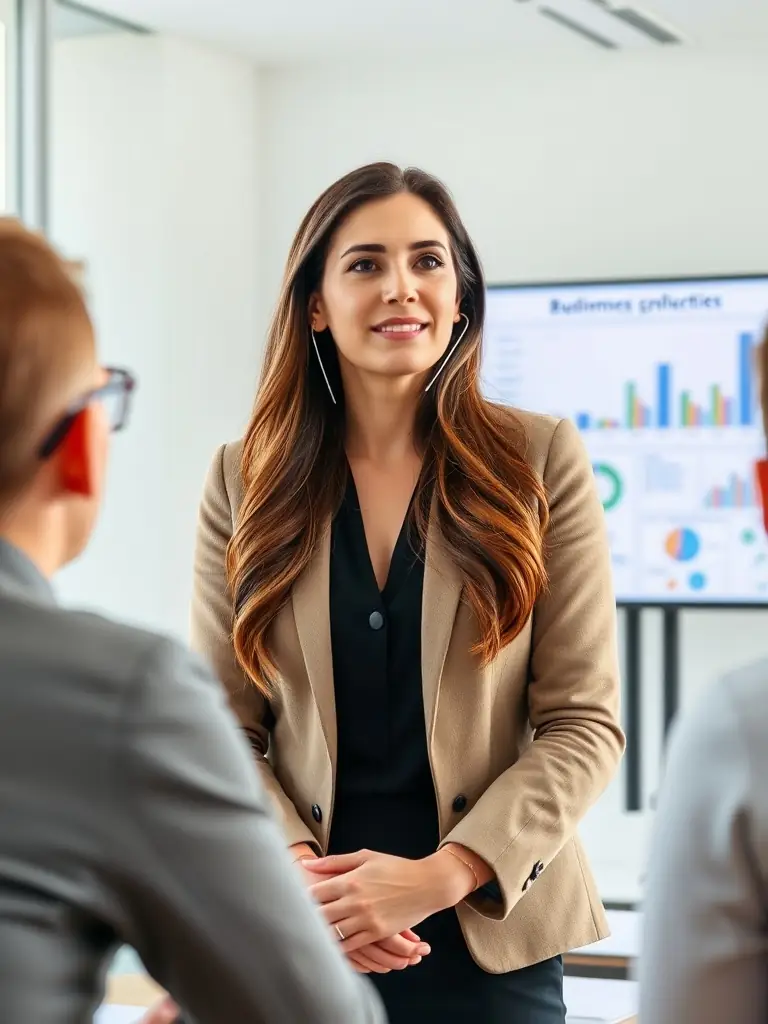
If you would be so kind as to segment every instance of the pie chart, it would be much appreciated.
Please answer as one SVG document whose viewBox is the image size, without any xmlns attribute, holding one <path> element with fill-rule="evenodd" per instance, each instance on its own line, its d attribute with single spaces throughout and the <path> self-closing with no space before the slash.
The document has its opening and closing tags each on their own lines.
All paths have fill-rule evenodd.
<svg viewBox="0 0 768 1024">
<path fill-rule="evenodd" d="M 699 535 L 690 528 L 682 527 L 671 531 L 667 536 L 665 542 L 665 549 L 668 555 L 677 561 L 686 562 L 696 557 L 700 550 L 701 544 Z"/>
</svg>

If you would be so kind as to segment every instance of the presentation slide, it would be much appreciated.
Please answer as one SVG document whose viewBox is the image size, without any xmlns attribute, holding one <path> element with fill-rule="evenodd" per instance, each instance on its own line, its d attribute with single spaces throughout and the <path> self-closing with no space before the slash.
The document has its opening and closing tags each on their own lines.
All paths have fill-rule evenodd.
<svg viewBox="0 0 768 1024">
<path fill-rule="evenodd" d="M 623 603 L 768 604 L 768 549 L 754 476 L 754 461 L 765 453 L 756 380 L 756 349 L 768 312 L 768 277 L 493 288 L 489 289 L 482 372 L 484 394 L 496 402 L 571 419 L 581 431 L 590 454 L 609 530 L 617 600 Z"/>
</svg>

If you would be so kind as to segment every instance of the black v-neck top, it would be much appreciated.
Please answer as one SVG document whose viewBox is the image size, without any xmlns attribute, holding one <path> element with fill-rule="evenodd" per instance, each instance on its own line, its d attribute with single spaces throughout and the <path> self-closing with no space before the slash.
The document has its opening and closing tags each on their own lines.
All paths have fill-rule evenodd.
<svg viewBox="0 0 768 1024">
<path fill-rule="evenodd" d="M 358 498 L 350 469 L 344 501 L 332 525 L 330 571 L 330 616 L 338 743 L 336 786 L 330 834 L 329 853 L 344 853 L 367 849 L 413 859 L 430 856 L 439 844 L 439 817 L 428 755 L 421 672 L 421 636 L 424 553 L 407 516 L 396 543 L 386 584 L 380 593 L 370 558 Z M 369 977 L 382 995 L 391 1024 L 466 1024 L 473 1019 L 488 1024 L 564 1024 L 565 1012 L 562 1000 L 562 963 L 559 957 L 512 974 L 487 975 L 470 957 L 455 911 L 449 908 L 418 924 L 416 931 L 433 949 L 420 965 Z"/>
<path fill-rule="evenodd" d="M 418 796 L 435 800 L 427 749 L 421 677 L 421 627 L 424 554 L 407 515 L 394 549 L 386 585 L 380 592 L 368 550 L 360 507 L 352 474 L 350 470 L 343 504 L 333 524 L 330 575 L 330 618 L 338 731 L 337 804 L 352 796 Z"/>
</svg>

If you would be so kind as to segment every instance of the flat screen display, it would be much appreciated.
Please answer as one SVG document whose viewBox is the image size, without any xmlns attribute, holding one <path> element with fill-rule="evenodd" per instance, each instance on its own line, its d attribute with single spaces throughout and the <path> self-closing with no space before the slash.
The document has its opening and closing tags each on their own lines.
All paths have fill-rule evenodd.
<svg viewBox="0 0 768 1024">
<path fill-rule="evenodd" d="M 621 604 L 768 604 L 768 550 L 753 470 L 754 460 L 765 453 L 756 376 L 756 351 L 768 313 L 768 275 L 744 277 L 550 285 L 494 286 L 489 289 L 482 372 L 485 396 L 508 405 L 571 419 L 581 432 L 589 451 L 608 526 L 617 599 Z"/>
</svg>

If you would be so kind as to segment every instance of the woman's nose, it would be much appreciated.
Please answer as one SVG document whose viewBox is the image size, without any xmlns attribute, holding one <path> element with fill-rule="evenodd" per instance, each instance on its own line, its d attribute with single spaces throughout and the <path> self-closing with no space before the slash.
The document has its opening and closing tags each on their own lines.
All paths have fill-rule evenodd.
<svg viewBox="0 0 768 1024">
<path fill-rule="evenodd" d="M 416 301 L 417 297 L 416 283 L 413 275 L 407 271 L 393 271 L 386 281 L 384 287 L 384 300 L 389 303 L 405 304 L 409 302 Z"/>
</svg>

